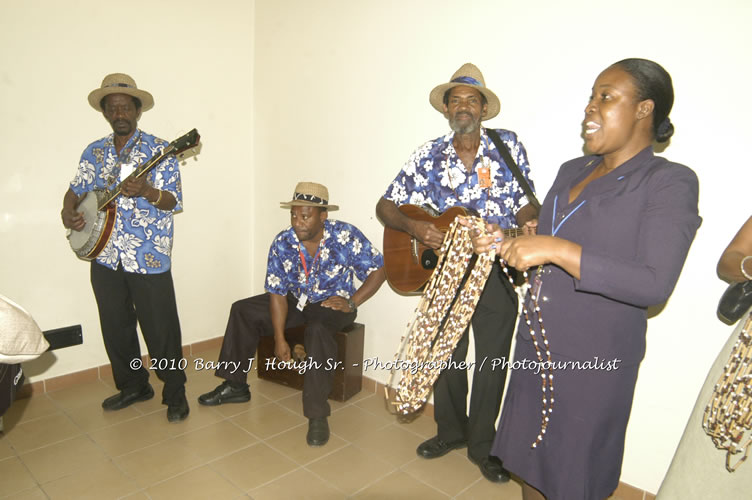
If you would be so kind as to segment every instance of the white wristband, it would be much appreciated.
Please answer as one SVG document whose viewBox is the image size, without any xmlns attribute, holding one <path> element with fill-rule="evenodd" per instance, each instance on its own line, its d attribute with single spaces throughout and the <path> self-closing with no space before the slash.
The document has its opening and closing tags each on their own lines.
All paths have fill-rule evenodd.
<svg viewBox="0 0 752 500">
<path fill-rule="evenodd" d="M 744 257 L 741 261 L 740 267 L 742 275 L 746 277 L 748 280 L 752 280 L 752 275 L 749 274 L 745 271 L 744 266 L 745 262 L 749 259 L 752 259 L 752 255 L 749 255 Z"/>
</svg>

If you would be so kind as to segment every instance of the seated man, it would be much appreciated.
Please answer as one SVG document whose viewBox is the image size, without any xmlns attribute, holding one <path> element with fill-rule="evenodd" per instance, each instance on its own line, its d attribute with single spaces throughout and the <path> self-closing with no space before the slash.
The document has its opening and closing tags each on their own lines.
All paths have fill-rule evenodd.
<svg viewBox="0 0 752 500">
<path fill-rule="evenodd" d="M 309 420 L 307 443 L 311 446 L 323 446 L 329 439 L 328 417 L 330 409 L 327 399 L 332 387 L 334 372 L 326 369 L 328 360 L 337 360 L 336 333 L 355 321 L 357 307 L 373 295 L 385 280 L 382 255 L 358 229 L 347 223 L 328 219 L 328 211 L 339 207 L 328 204 L 329 195 L 326 187 L 317 183 L 302 182 L 297 184 L 292 201 L 280 203 L 282 208 L 290 208 L 291 227 L 279 233 L 272 243 L 269 253 L 265 286 L 267 293 L 238 301 L 232 306 L 219 359 L 221 363 L 215 374 L 226 381 L 212 391 L 197 398 L 200 404 L 209 406 L 250 401 L 251 397 L 245 370 L 232 368 L 234 362 L 247 361 L 242 365 L 249 366 L 248 360 L 255 355 L 260 335 L 274 335 L 276 357 L 283 361 L 291 361 L 290 347 L 283 336 L 285 328 L 305 324 L 304 344 L 311 363 L 304 375 L 303 402 L 304 414 Z M 353 284 L 354 274 L 363 284 L 356 290 Z"/>
</svg>

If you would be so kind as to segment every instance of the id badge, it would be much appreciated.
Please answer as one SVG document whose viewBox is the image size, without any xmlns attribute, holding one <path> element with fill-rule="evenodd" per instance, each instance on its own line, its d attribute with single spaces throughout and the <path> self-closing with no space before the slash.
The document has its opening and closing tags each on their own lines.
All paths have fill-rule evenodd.
<svg viewBox="0 0 752 500">
<path fill-rule="evenodd" d="M 491 187 L 491 183 L 490 170 L 488 166 L 482 166 L 477 169 L 478 183 L 481 188 L 487 188 Z"/>
<path fill-rule="evenodd" d="M 307 301 L 307 294 L 303 293 L 300 297 L 296 307 L 299 311 L 303 311 L 306 305 Z"/>
</svg>

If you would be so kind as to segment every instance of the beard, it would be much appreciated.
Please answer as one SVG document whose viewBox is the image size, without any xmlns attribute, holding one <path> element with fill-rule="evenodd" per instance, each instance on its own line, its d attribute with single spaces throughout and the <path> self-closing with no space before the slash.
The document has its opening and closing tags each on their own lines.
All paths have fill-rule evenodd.
<svg viewBox="0 0 752 500">
<path fill-rule="evenodd" d="M 133 133 L 135 129 L 134 125 L 130 121 L 126 120 L 118 120 L 113 122 L 112 123 L 112 128 L 115 135 L 122 136 L 128 136 Z"/>
<path fill-rule="evenodd" d="M 457 118 L 458 114 L 454 116 L 449 119 L 449 123 L 450 127 L 455 133 L 464 135 L 472 133 L 479 129 L 480 125 L 480 119 L 472 116 L 467 113 L 461 113 L 461 115 L 467 115 L 471 120 L 460 122 Z"/>
</svg>

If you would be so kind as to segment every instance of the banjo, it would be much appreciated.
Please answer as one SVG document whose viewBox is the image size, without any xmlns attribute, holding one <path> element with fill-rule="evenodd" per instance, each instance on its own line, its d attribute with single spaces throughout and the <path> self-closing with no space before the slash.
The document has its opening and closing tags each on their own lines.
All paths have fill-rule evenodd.
<svg viewBox="0 0 752 500">
<path fill-rule="evenodd" d="M 194 129 L 168 144 L 162 152 L 134 170 L 126 179 L 110 190 L 102 189 L 96 189 L 88 192 L 80 199 L 76 209 L 83 214 L 85 225 L 83 229 L 79 231 L 69 230 L 67 236 L 71 247 L 76 256 L 83 260 L 90 261 L 96 258 L 102 251 L 110 239 L 115 222 L 117 209 L 115 200 L 121 193 L 121 184 L 131 178 L 140 178 L 146 175 L 164 159 L 169 155 L 177 155 L 189 149 L 194 148 L 199 144 L 200 136 L 198 130 Z"/>
</svg>

